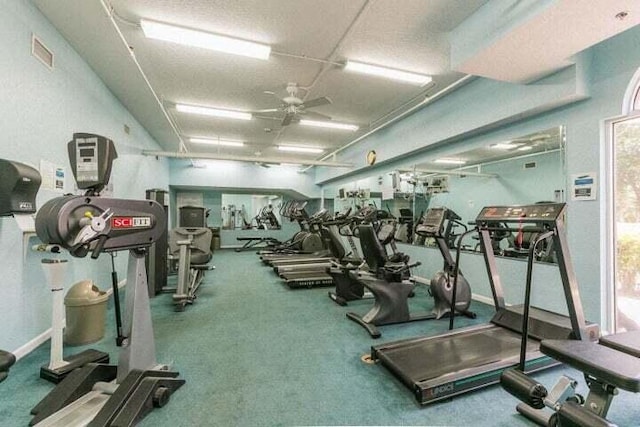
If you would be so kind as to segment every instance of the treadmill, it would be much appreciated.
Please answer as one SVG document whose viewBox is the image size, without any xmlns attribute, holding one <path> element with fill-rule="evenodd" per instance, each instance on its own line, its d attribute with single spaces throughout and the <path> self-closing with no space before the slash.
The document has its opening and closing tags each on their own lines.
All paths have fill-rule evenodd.
<svg viewBox="0 0 640 427">
<path fill-rule="evenodd" d="M 378 361 L 403 382 L 414 394 L 418 402 L 424 405 L 498 383 L 501 373 L 506 369 L 518 365 L 522 340 L 523 305 L 505 305 L 504 294 L 491 243 L 491 232 L 497 229 L 496 223 L 501 223 L 512 231 L 519 233 L 524 225 L 535 227 L 538 232 L 551 234 L 558 261 L 558 267 L 568 307 L 569 317 L 531 306 L 529 313 L 529 331 L 526 352 L 525 373 L 535 372 L 558 364 L 556 360 L 542 354 L 540 350 L 540 340 L 545 339 L 584 339 L 594 341 L 598 339 L 599 329 L 597 325 L 585 322 L 577 283 L 566 239 L 564 220 L 566 203 L 550 203 L 518 206 L 492 206 L 483 208 L 476 220 L 476 224 L 491 286 L 496 313 L 488 324 L 458 329 L 434 336 L 414 338 L 373 346 L 371 350 L 372 359 Z M 531 280 L 532 275 L 528 274 L 527 281 Z"/>
</svg>

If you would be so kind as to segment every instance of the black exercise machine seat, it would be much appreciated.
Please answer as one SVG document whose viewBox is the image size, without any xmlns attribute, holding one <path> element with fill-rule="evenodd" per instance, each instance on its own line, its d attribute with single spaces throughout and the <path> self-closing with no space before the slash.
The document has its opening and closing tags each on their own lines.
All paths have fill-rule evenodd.
<svg viewBox="0 0 640 427">
<path fill-rule="evenodd" d="M 640 331 L 630 331 L 601 337 L 599 341 L 600 344 L 614 349 L 634 356 L 640 358 Z"/>
<path fill-rule="evenodd" d="M 359 236 L 363 257 L 366 261 L 369 268 L 373 273 L 384 266 L 387 260 L 385 249 L 377 238 L 374 230 L 372 224 L 363 224 L 358 226 Z"/>
<path fill-rule="evenodd" d="M 178 241 L 187 240 L 192 241 L 189 247 L 191 256 L 190 261 L 190 265 L 206 264 L 211 260 L 212 256 L 211 246 L 212 232 L 209 228 L 203 227 L 178 227 L 170 230 L 169 243 L 171 253 L 176 257 L 179 253 L 179 248 Z"/>
<path fill-rule="evenodd" d="M 212 231 L 206 227 L 178 227 L 171 230 L 169 234 L 169 247 L 171 254 L 179 259 L 177 284 L 173 298 L 174 305 L 177 311 L 182 311 L 186 304 L 192 304 L 196 298 L 196 293 L 204 277 L 205 271 L 215 268 L 208 264 L 212 257 L 212 251 L 211 247 L 212 237 Z"/>
<path fill-rule="evenodd" d="M 15 363 L 16 359 L 12 353 L 0 350 L 0 382 L 6 379 L 10 367 Z"/>
<path fill-rule="evenodd" d="M 377 234 L 371 224 L 362 224 L 358 226 L 359 236 L 363 257 L 372 273 L 380 273 L 380 269 L 387 269 L 392 270 L 398 268 L 402 268 L 406 266 L 406 262 L 391 262 L 383 245 L 390 239 L 385 238 L 390 235 L 392 239 L 395 232 L 395 227 L 391 224 L 387 224 L 383 225 Z M 404 255 L 400 254 L 397 258 L 403 259 Z"/>
<path fill-rule="evenodd" d="M 555 359 L 587 374 L 603 382 L 631 392 L 640 392 L 640 359 L 633 356 L 596 343 L 577 340 L 542 340 L 540 350 L 545 354 Z"/>
</svg>

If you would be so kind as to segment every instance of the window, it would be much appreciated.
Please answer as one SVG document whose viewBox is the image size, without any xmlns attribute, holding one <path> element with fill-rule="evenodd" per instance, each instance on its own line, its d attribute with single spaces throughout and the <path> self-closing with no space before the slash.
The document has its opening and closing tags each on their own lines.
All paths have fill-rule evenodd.
<svg viewBox="0 0 640 427">
<path fill-rule="evenodd" d="M 640 116 L 635 116 L 613 123 L 612 154 L 613 198 L 611 205 L 613 224 L 613 246 L 612 250 L 614 271 L 613 316 L 615 331 L 634 330 L 640 330 L 640 160 Z"/>
</svg>

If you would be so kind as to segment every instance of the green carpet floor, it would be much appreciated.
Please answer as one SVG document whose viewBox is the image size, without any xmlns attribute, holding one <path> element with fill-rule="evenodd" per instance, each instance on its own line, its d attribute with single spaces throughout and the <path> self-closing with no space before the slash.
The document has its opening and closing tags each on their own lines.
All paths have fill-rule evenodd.
<svg viewBox="0 0 640 427">
<path fill-rule="evenodd" d="M 495 386 L 421 408 L 406 388 L 381 366 L 362 363 L 361 359 L 374 343 L 421 335 L 432 335 L 447 330 L 447 320 L 419 322 L 382 327 L 382 339 L 372 341 L 364 329 L 345 318 L 345 311 L 366 312 L 371 304 L 370 300 L 350 303 L 349 307 L 339 307 L 327 298 L 328 288 L 291 290 L 251 252 L 239 253 L 224 250 L 216 252 L 213 263 L 217 266 L 216 270 L 208 272 L 196 303 L 184 312 L 173 312 L 170 295 L 158 295 L 152 302 L 158 361 L 173 364 L 187 382 L 171 399 L 168 405 L 151 413 L 140 425 L 147 426 L 264 426 L 317 425 L 403 425 L 522 426 L 533 425 L 515 414 L 516 400 Z M 30 419 L 29 411 L 53 386 L 38 377 L 39 366 L 48 360 L 48 342 L 17 363 L 6 381 L 0 384 L 0 426 L 25 426 Z M 623 392 L 614 401 L 609 417 L 621 426 L 640 425 L 636 396 Z M 472 307 L 478 314 L 478 319 L 459 318 L 456 325 L 463 326 L 486 322 L 493 312 L 492 307 L 474 302 Z M 584 393 L 584 382 L 579 372 L 557 367 L 536 376 L 550 387 L 560 373 L 567 373 L 580 381 Z M 110 313 L 106 338 L 90 347 L 110 352 L 113 360 L 117 360 L 117 350 L 113 342 L 113 321 Z M 433 304 L 422 286 L 411 304 L 416 310 L 429 311 Z M 82 348 L 66 348 L 65 352 L 74 353 Z"/>
</svg>

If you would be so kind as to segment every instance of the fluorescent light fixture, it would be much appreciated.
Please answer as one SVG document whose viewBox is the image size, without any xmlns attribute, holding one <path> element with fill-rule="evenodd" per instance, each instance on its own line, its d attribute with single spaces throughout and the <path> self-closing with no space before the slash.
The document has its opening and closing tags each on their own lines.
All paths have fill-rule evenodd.
<svg viewBox="0 0 640 427">
<path fill-rule="evenodd" d="M 208 144 L 222 146 L 242 147 L 245 144 L 241 141 L 235 141 L 220 139 L 216 139 L 194 138 L 190 138 L 190 143 Z"/>
<path fill-rule="evenodd" d="M 442 158 L 434 160 L 435 163 L 445 164 L 449 164 L 460 165 L 466 164 L 466 160 L 454 159 L 445 158 Z"/>
<path fill-rule="evenodd" d="M 490 148 L 499 149 L 506 149 L 504 150 L 515 148 L 519 146 L 520 145 L 509 143 L 498 143 L 490 145 Z"/>
<path fill-rule="evenodd" d="M 386 78 L 424 86 L 432 81 L 432 77 L 425 75 L 378 66 L 352 61 L 348 60 L 345 65 L 345 70 L 382 77 Z"/>
<path fill-rule="evenodd" d="M 528 151 L 533 149 L 533 147 L 528 145 L 524 145 L 526 146 L 522 146 L 517 149 L 519 151 Z"/>
<path fill-rule="evenodd" d="M 298 164 L 284 163 L 280 163 L 278 164 L 272 164 L 271 166 L 275 168 L 286 169 L 292 170 L 294 169 L 298 169 L 303 165 Z"/>
<path fill-rule="evenodd" d="M 279 145 L 278 150 L 282 151 L 291 152 L 310 153 L 314 153 L 318 154 L 323 152 L 324 150 L 320 148 L 310 147 L 293 146 L 285 145 Z"/>
<path fill-rule="evenodd" d="M 322 121 L 318 121 L 302 119 L 299 123 L 302 125 L 309 126 L 327 128 L 337 129 L 344 130 L 355 131 L 359 129 L 359 127 L 355 125 L 336 122 Z"/>
<path fill-rule="evenodd" d="M 146 37 L 149 38 L 172 42 L 184 45 L 198 47 L 227 53 L 237 55 L 246 56 L 265 60 L 269 58 L 271 47 L 267 45 L 214 34 L 161 23 L 142 19 L 140 24 Z"/>
<path fill-rule="evenodd" d="M 202 115 L 236 119 L 243 120 L 251 120 L 252 116 L 250 113 L 238 111 L 212 108 L 196 106 L 181 104 L 176 104 L 176 110 L 180 112 Z"/>
</svg>

